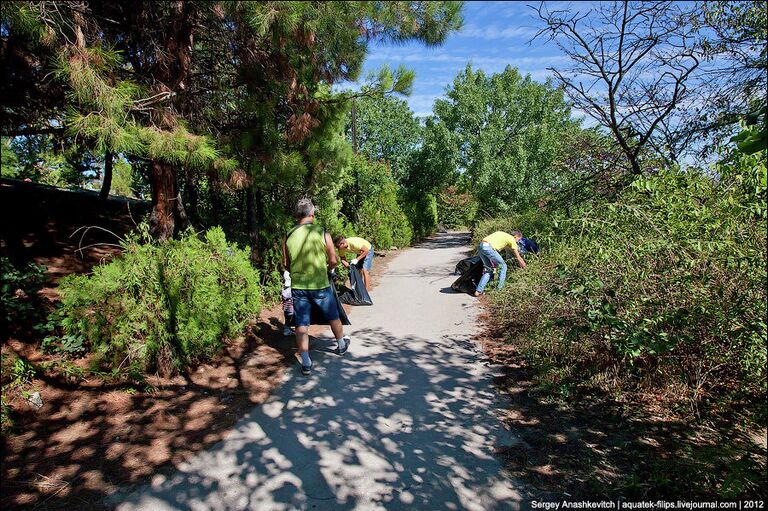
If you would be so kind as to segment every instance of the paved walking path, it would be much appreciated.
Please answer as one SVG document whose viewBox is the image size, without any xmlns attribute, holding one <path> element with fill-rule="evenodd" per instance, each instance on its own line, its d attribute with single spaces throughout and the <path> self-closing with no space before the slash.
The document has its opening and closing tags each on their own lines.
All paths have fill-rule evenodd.
<svg viewBox="0 0 768 511">
<path fill-rule="evenodd" d="M 478 332 L 475 319 L 479 309 L 471 296 L 446 292 L 454 279 L 453 268 L 467 250 L 468 234 L 444 234 L 398 254 L 372 294 L 374 307 L 356 307 L 350 317 L 351 350 L 342 358 L 333 353 L 331 335 L 312 342 L 313 374 L 308 378 L 290 370 L 285 382 L 264 405 L 256 407 L 237 424 L 227 438 L 178 467 L 177 473 L 112 499 L 119 511 L 210 510 L 311 510 L 384 509 L 473 510 L 516 509 L 524 494 L 504 473 L 493 453 L 493 445 L 514 443 L 514 438 L 502 429 L 494 414 L 496 396 L 492 388 L 492 373 L 471 337 Z"/>
</svg>

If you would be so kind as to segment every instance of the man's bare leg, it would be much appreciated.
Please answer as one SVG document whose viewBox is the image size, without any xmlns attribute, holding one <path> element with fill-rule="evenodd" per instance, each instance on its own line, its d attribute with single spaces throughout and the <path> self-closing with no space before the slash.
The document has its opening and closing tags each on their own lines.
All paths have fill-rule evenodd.
<svg viewBox="0 0 768 511">
<path fill-rule="evenodd" d="M 295 328 L 296 338 L 296 342 L 299 353 L 308 352 L 309 346 L 308 326 L 300 326 Z"/>
<path fill-rule="evenodd" d="M 361 272 L 366 290 L 370 290 L 369 281 L 370 275 L 368 271 L 368 270 L 363 269 Z"/>
<path fill-rule="evenodd" d="M 343 327 L 341 320 L 337 319 L 329 322 L 332 331 L 335 338 L 337 342 L 337 354 L 343 355 L 347 350 L 349 346 L 349 338 L 344 336 Z"/>
<path fill-rule="evenodd" d="M 296 356 L 302 366 L 302 370 L 307 376 L 309 373 L 309 369 L 305 370 L 304 368 L 311 368 L 312 364 L 308 351 L 309 349 L 309 345 L 308 326 L 297 326 L 295 330 L 296 336 L 297 352 Z"/>
<path fill-rule="evenodd" d="M 330 327 L 336 340 L 343 338 L 344 333 L 343 332 L 343 326 L 341 320 L 337 319 L 329 322 L 330 323 Z"/>
</svg>

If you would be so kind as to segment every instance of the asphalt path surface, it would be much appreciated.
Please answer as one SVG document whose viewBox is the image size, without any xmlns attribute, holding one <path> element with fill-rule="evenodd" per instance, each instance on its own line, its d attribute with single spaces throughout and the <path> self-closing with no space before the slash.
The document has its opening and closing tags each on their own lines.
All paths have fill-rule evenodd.
<svg viewBox="0 0 768 511">
<path fill-rule="evenodd" d="M 301 376 L 298 366 L 287 372 L 283 385 L 264 403 L 242 418 L 224 440 L 180 465 L 168 476 L 155 476 L 149 484 L 114 494 L 108 502 L 119 511 L 212 510 L 362 510 L 385 509 L 474 510 L 517 509 L 526 495 L 522 488 L 505 474 L 493 447 L 515 445 L 515 436 L 504 430 L 494 412 L 500 407 L 492 383 L 493 373 L 473 338 L 478 335 L 478 303 L 469 295 L 450 293 L 454 266 L 468 251 L 469 235 L 447 232 L 397 254 L 372 294 L 373 307 L 356 307 L 350 316 L 351 349 L 342 357 L 335 354 L 331 332 L 311 340 L 312 376 Z"/>
</svg>

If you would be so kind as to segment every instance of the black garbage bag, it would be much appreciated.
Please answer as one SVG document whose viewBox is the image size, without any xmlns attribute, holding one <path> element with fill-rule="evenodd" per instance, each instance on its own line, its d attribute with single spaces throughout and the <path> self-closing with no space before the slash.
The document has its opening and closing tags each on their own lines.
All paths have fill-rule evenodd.
<svg viewBox="0 0 768 511">
<path fill-rule="evenodd" d="M 462 293 L 474 294 L 476 290 L 483 273 L 484 267 L 482 260 L 478 257 L 478 261 L 471 264 L 468 269 L 464 271 L 460 277 L 451 285 L 451 290 Z"/>
<path fill-rule="evenodd" d="M 330 321 L 327 321 L 322 313 L 318 308 L 313 306 L 310 313 L 310 325 L 328 325 Z M 339 295 L 337 293 L 335 285 L 331 285 L 331 287 L 335 296 L 339 314 L 339 318 L 343 325 L 352 325 L 345 311 L 342 306 Z"/>
<path fill-rule="evenodd" d="M 342 285 L 339 294 L 339 299 L 342 303 L 350 305 L 367 305 L 369 306 L 373 304 L 370 296 L 364 284 L 362 276 L 359 269 L 354 265 L 349 265 L 349 276 L 351 288 Z"/>
<path fill-rule="evenodd" d="M 455 269 L 454 274 L 461 275 L 468 270 L 471 266 L 477 262 L 481 261 L 480 255 L 476 255 L 462 260 L 456 265 Z"/>
</svg>

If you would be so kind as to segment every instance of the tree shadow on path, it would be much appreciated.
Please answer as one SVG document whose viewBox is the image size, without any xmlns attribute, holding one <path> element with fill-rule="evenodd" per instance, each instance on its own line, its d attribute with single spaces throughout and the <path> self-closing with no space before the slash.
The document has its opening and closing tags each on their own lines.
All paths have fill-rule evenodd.
<svg viewBox="0 0 768 511">
<path fill-rule="evenodd" d="M 396 337 L 381 329 L 358 330 L 356 339 L 378 350 L 370 354 L 355 355 L 354 348 L 343 358 L 323 352 L 335 341 L 316 338 L 313 348 L 316 367 L 311 378 L 290 377 L 280 392 L 245 417 L 222 443 L 179 466 L 179 472 L 133 493 L 112 498 L 119 511 L 182 509 L 286 509 L 516 509 L 522 496 L 513 487 L 513 483 L 499 472 L 499 463 L 489 447 L 497 444 L 514 445 L 515 440 L 502 429 L 492 431 L 488 425 L 499 423 L 493 415 L 496 396 L 472 346 L 461 342 L 429 342 L 413 337 Z"/>
</svg>

